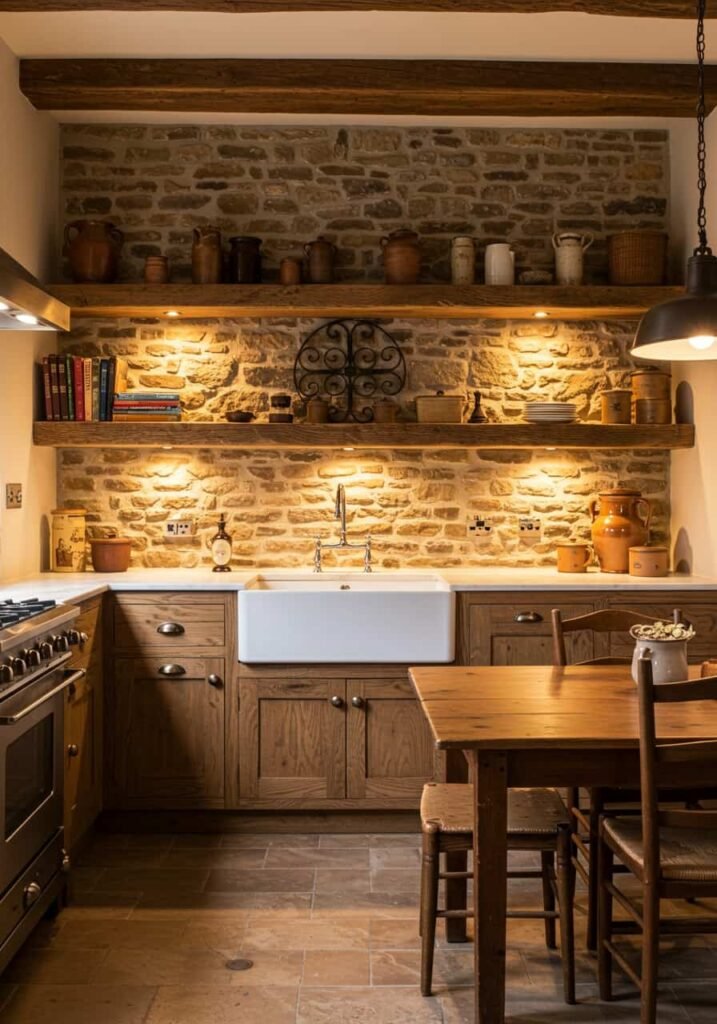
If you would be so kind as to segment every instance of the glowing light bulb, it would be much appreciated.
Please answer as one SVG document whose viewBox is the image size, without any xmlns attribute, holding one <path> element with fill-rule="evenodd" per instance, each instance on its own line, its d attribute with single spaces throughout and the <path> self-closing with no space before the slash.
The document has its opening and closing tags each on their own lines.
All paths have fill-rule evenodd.
<svg viewBox="0 0 717 1024">
<path fill-rule="evenodd" d="M 713 346 L 717 340 L 716 336 L 708 335 L 701 335 L 689 338 L 688 342 L 690 346 L 697 350 L 706 350 Z"/>
<path fill-rule="evenodd" d="M 536 310 L 533 315 L 534 317 L 540 319 L 547 318 L 550 314 L 544 310 Z"/>
<path fill-rule="evenodd" d="M 23 313 L 19 313 L 14 316 L 17 320 L 24 324 L 31 325 L 38 325 L 38 319 L 34 316 L 30 314 Z"/>
<path fill-rule="evenodd" d="M 180 316 L 180 312 L 176 310 L 167 310 L 165 316 L 175 318 Z"/>
</svg>

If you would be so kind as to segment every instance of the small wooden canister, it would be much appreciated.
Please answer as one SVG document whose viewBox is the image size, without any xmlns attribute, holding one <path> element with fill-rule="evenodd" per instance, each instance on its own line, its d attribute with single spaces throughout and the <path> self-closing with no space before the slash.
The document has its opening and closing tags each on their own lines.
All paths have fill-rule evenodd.
<svg viewBox="0 0 717 1024">
<path fill-rule="evenodd" d="M 602 392 L 601 397 L 601 423 L 606 424 L 629 424 L 631 420 L 631 412 L 632 392 L 628 389 L 613 389 Z"/>
<path fill-rule="evenodd" d="M 82 508 L 73 509 L 55 509 L 52 513 L 51 546 L 51 570 L 57 572 L 84 572 L 86 567 L 86 510 Z"/>
<path fill-rule="evenodd" d="M 379 423 L 395 423 L 398 417 L 399 407 L 393 400 L 387 398 L 378 401 L 374 407 L 374 422 Z"/>
<path fill-rule="evenodd" d="M 669 569 L 669 550 L 665 547 L 638 546 L 629 548 L 629 575 L 641 577 L 660 577 L 668 575 Z"/>
<path fill-rule="evenodd" d="M 297 285 L 301 283 L 302 277 L 302 260 L 295 258 L 283 258 L 280 264 L 279 271 L 279 280 L 282 285 Z"/>
<path fill-rule="evenodd" d="M 329 404 L 326 400 L 318 398 L 311 398 L 307 404 L 307 417 L 306 422 L 310 424 L 322 424 L 328 422 L 329 414 Z"/>
<path fill-rule="evenodd" d="M 557 567 L 558 572 L 569 573 L 581 573 L 586 572 L 589 564 L 592 559 L 592 554 L 588 545 L 583 543 L 575 544 L 560 544 L 556 545 Z"/>
<path fill-rule="evenodd" d="M 147 256 L 145 260 L 144 271 L 144 279 L 146 283 L 155 284 L 164 284 L 168 282 L 169 278 L 169 265 L 167 256 Z"/>
<path fill-rule="evenodd" d="M 668 371 L 655 367 L 645 367 L 634 371 L 631 375 L 632 392 L 634 400 L 643 399 L 671 399 L 671 376 Z"/>
<path fill-rule="evenodd" d="M 642 424 L 670 424 L 672 416 L 671 402 L 669 398 L 665 399 L 642 399 L 635 399 L 635 423 Z"/>
</svg>

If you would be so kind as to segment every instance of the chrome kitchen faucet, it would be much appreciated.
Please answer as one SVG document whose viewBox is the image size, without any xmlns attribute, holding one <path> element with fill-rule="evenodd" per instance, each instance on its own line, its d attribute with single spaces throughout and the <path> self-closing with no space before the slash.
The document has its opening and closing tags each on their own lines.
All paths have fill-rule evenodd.
<svg viewBox="0 0 717 1024">
<path fill-rule="evenodd" d="M 336 491 L 335 512 L 335 517 L 340 523 L 340 534 L 338 543 L 323 544 L 320 536 L 316 538 L 314 554 L 314 572 L 322 572 L 322 551 L 328 549 L 344 550 L 355 549 L 364 549 L 364 572 L 368 573 L 372 571 L 371 561 L 372 557 L 372 544 L 370 532 L 364 543 L 351 543 L 347 541 L 346 526 L 346 504 L 345 489 L 343 484 L 339 484 Z"/>
</svg>

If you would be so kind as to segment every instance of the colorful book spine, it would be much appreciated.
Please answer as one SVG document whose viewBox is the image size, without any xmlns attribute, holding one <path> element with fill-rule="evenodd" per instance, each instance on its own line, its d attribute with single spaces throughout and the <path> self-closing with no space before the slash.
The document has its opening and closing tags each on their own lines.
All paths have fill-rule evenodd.
<svg viewBox="0 0 717 1024">
<path fill-rule="evenodd" d="M 45 420 L 54 420 L 54 415 L 52 401 L 50 366 L 50 356 L 44 356 L 42 362 L 42 374 L 44 413 Z"/>
<path fill-rule="evenodd" d="M 67 355 L 61 358 L 64 358 L 67 387 L 67 397 L 68 413 L 67 417 L 70 421 L 75 419 L 74 381 L 73 378 L 73 362 L 71 356 Z"/>
<path fill-rule="evenodd" d="M 96 422 L 100 420 L 100 407 L 99 403 L 100 387 L 100 360 L 97 356 L 92 359 L 92 420 Z"/>
<path fill-rule="evenodd" d="M 112 417 L 113 398 L 115 390 L 115 382 L 117 370 L 117 361 L 116 357 L 112 357 L 109 361 L 108 369 L 107 390 L 107 396 L 106 419 L 111 421 Z"/>
<path fill-rule="evenodd" d="M 108 418 L 108 388 L 109 366 L 109 360 L 104 358 L 100 360 L 99 393 L 99 417 L 100 421 L 106 421 Z"/>
<path fill-rule="evenodd" d="M 82 359 L 83 377 L 84 415 L 85 421 L 92 421 L 92 359 L 86 357 Z"/>
<path fill-rule="evenodd" d="M 74 419 L 77 421 L 85 421 L 84 396 L 83 361 L 81 356 L 72 356 L 73 382 L 74 404 Z"/>
<path fill-rule="evenodd" d="M 61 357 L 57 357 L 58 376 L 59 388 L 60 418 L 64 421 L 69 419 L 67 368 L 65 360 Z"/>
<path fill-rule="evenodd" d="M 61 420 L 61 409 L 59 387 L 59 373 L 58 360 L 56 356 L 52 355 L 49 359 L 50 378 L 52 405 L 52 416 L 53 420 Z"/>
</svg>

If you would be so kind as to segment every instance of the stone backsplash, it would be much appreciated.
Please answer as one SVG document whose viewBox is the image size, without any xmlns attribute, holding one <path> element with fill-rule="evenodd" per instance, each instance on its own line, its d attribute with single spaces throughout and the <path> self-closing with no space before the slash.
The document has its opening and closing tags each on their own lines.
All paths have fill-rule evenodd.
<svg viewBox="0 0 717 1024">
<path fill-rule="evenodd" d="M 587 255 L 590 280 L 605 279 L 605 235 L 626 226 L 666 226 L 668 190 L 668 142 L 666 132 L 535 129 L 376 128 L 99 125 L 69 125 L 62 128 L 65 219 L 95 216 L 110 219 L 126 232 L 121 278 L 140 281 L 145 254 L 169 254 L 174 280 L 188 279 L 191 230 L 197 224 L 218 223 L 226 234 L 253 233 L 263 237 L 266 277 L 271 281 L 282 256 L 299 254 L 304 243 L 322 233 L 338 244 L 341 279 L 380 280 L 380 236 L 398 227 L 412 224 L 423 236 L 425 280 L 448 279 L 448 246 L 453 235 L 468 232 L 484 242 L 509 239 L 517 252 L 517 268 L 552 267 L 551 232 L 571 228 L 595 233 L 598 239 Z M 351 538 L 372 531 L 377 566 L 552 565 L 556 541 L 589 537 L 589 503 L 601 488 L 630 483 L 654 502 L 653 541 L 669 539 L 669 454 L 660 452 L 458 451 L 255 452 L 174 450 L 63 450 L 59 458 L 60 501 L 88 508 L 90 522 L 113 523 L 134 539 L 134 565 L 164 566 L 205 564 L 220 509 L 229 515 L 236 565 L 310 566 L 315 536 L 334 540 L 333 497 L 337 481 L 346 484 Z M 518 421 L 525 399 L 575 400 L 581 419 L 599 419 L 598 392 L 626 382 L 633 324 L 383 320 L 407 357 L 407 385 L 400 397 L 405 419 L 415 418 L 414 398 L 438 387 L 467 395 L 478 387 L 489 419 Z M 80 355 L 122 355 L 128 362 L 131 387 L 177 387 L 186 419 L 221 420 L 231 407 L 250 408 L 262 419 L 273 393 L 293 390 L 293 363 L 299 344 L 318 321 L 292 319 L 185 321 L 79 320 L 60 348 Z M 197 517 L 199 535 L 188 542 L 163 541 L 163 523 L 179 514 Z M 491 517 L 495 531 L 479 541 L 466 538 L 466 518 L 477 513 Z M 518 535 L 517 517 L 532 512 L 542 517 L 542 537 L 527 542 Z"/>
</svg>

